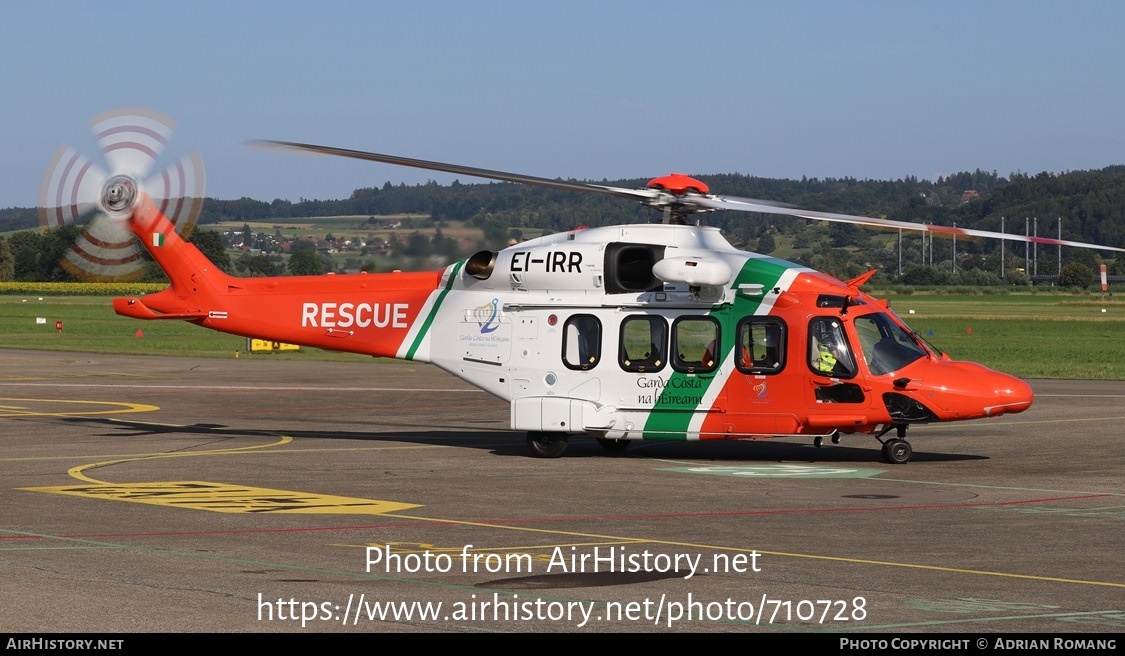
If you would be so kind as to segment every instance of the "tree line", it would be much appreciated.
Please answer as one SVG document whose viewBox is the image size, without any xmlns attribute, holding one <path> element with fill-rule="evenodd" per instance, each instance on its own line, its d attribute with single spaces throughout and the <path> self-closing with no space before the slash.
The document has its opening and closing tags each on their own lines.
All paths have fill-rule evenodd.
<svg viewBox="0 0 1125 656">
<path fill-rule="evenodd" d="M 739 174 L 695 175 L 719 194 L 774 200 L 810 209 L 999 231 L 1004 217 L 1006 232 L 1023 234 L 1024 218 L 1039 217 L 1039 235 L 1055 237 L 1055 217 L 1063 218 L 1063 239 L 1125 247 L 1125 165 L 1097 170 L 1000 176 L 994 171 L 961 172 L 931 181 L 908 177 L 896 180 L 864 180 L 853 178 L 772 179 Z M 486 246 L 497 247 L 506 237 L 527 228 L 556 232 L 578 227 L 660 221 L 657 211 L 607 195 L 578 193 L 510 183 L 440 184 L 432 182 L 416 185 L 394 184 L 356 189 L 346 200 L 262 201 L 244 197 L 236 200 L 205 199 L 199 221 L 201 225 L 226 221 L 267 221 L 319 216 L 424 214 L 436 223 L 458 219 L 483 229 Z M 814 226 L 802 219 L 734 212 L 716 212 L 701 216 L 707 224 L 718 226 L 736 246 L 768 253 L 784 244 L 787 256 L 839 276 L 872 264 L 897 275 L 898 252 L 872 236 L 879 233 L 848 225 Z M 56 260 L 76 233 L 71 226 L 46 235 L 20 232 L 0 241 L 0 278 L 55 280 L 68 279 Z M 999 241 L 975 240 L 959 244 L 958 263 L 947 253 L 947 267 L 939 261 L 926 264 L 933 270 L 998 270 Z M 0 232 L 35 228 L 39 223 L 36 209 L 11 208 L 0 211 Z M 926 259 L 916 237 L 902 248 L 913 269 Z M 644 178 L 594 182 L 628 188 L 644 187 Z M 1093 252 L 1070 256 L 1090 267 L 1099 263 Z M 1009 243 L 1006 248 L 1013 262 L 1019 262 L 1021 253 Z M 1054 252 L 1042 255 L 1041 266 L 1048 271 Z"/>
</svg>

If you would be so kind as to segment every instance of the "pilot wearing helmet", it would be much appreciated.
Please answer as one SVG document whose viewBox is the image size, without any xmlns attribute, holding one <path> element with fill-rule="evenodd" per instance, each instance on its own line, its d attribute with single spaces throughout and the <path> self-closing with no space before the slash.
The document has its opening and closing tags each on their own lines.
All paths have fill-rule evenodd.
<svg viewBox="0 0 1125 656">
<path fill-rule="evenodd" d="M 839 347 L 838 340 L 835 335 L 827 334 L 816 340 L 816 347 L 815 358 L 812 363 L 815 370 L 826 375 L 831 375 L 836 366 L 838 359 L 837 355 Z"/>
<path fill-rule="evenodd" d="M 821 331 L 813 336 L 813 348 L 810 352 L 810 364 L 813 370 L 826 376 L 845 375 L 850 363 L 850 359 L 845 342 L 839 332 L 840 326 L 834 322 L 831 326 L 824 325 Z"/>
</svg>

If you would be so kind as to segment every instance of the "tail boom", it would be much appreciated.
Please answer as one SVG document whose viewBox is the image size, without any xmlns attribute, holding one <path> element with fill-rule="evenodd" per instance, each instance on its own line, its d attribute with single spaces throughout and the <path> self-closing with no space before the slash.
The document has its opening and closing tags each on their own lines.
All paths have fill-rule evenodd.
<svg viewBox="0 0 1125 656">
<path fill-rule="evenodd" d="M 193 245 L 181 238 L 172 224 L 143 193 L 127 225 L 171 280 L 171 287 L 155 294 L 114 300 L 114 310 L 121 315 L 144 320 L 176 319 L 190 321 L 215 330 L 243 336 L 382 357 L 397 357 L 414 326 L 431 296 L 438 295 L 444 272 L 405 273 L 239 278 L 224 274 Z"/>
</svg>

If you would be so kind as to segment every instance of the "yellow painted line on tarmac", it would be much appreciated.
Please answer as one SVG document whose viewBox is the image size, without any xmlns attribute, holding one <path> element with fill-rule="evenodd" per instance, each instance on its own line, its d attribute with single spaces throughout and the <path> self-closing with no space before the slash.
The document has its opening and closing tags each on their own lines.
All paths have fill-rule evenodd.
<svg viewBox="0 0 1125 656">
<path fill-rule="evenodd" d="M 615 546 L 646 543 L 649 541 L 642 539 L 618 539 L 614 540 L 575 541 L 560 543 L 553 543 L 533 545 L 523 545 L 492 547 L 480 547 L 468 550 L 471 552 L 484 551 L 538 550 L 573 547 Z M 447 547 L 439 548 L 421 543 L 416 543 L 420 547 L 426 546 L 431 552 L 462 551 L 464 547 Z M 400 545 L 405 545 L 410 543 L 388 543 L 379 546 L 395 546 L 397 551 L 407 552 L 406 548 L 401 550 Z"/>
<path fill-rule="evenodd" d="M 485 546 L 468 548 L 464 546 L 439 547 L 432 543 L 410 542 L 401 542 L 353 544 L 333 544 L 329 546 L 348 548 L 365 548 L 370 547 L 389 548 L 396 553 L 423 553 L 427 551 L 434 553 L 459 553 L 463 552 L 472 553 L 484 552 L 488 553 L 510 551 L 552 550 L 558 548 L 568 548 L 612 546 L 622 546 L 649 543 L 646 539 L 620 539 L 618 540 L 603 540 L 555 543 L 537 545 Z M 398 514 L 394 517 L 404 517 Z"/>
<path fill-rule="evenodd" d="M 199 451 L 149 454 L 131 457 L 123 457 L 75 466 L 68 470 L 68 475 L 86 483 L 80 485 L 18 488 L 26 491 L 50 493 L 89 498 L 97 498 L 225 513 L 334 514 L 378 515 L 421 507 L 414 504 L 203 481 L 179 481 L 112 483 L 92 478 L 85 471 L 124 463 L 167 458 L 244 455 L 258 450 L 287 445 L 292 442 L 293 437 L 282 435 L 272 443 Z"/>
<path fill-rule="evenodd" d="M 159 410 L 158 406 L 146 404 L 81 400 L 34 399 L 12 398 L 0 398 L 4 402 L 11 402 L 41 404 L 69 404 L 103 406 L 110 406 L 116 408 L 109 410 L 84 410 L 47 412 L 28 410 L 26 406 L 0 406 L 0 418 L 8 418 L 80 416 L 102 415 L 128 413 L 150 412 Z"/>
<path fill-rule="evenodd" d="M 112 484 L 86 476 L 85 470 L 147 459 L 245 454 L 249 451 L 284 445 L 293 441 L 290 436 L 280 436 L 278 441 L 268 444 L 203 451 L 164 453 L 122 458 L 76 466 L 67 471 L 69 475 L 90 484 L 86 486 L 61 486 L 19 489 L 85 497 L 93 497 L 227 513 L 384 514 L 421 507 L 413 504 L 224 484 L 201 481 L 151 482 Z M 396 514 L 397 518 L 433 523 L 610 541 L 614 543 L 642 543 L 740 553 L 757 553 L 770 556 L 982 576 L 1119 588 L 1125 589 L 1125 583 L 1085 580 L 911 563 L 757 549 L 636 537 L 629 537 L 430 517 Z M 571 543 L 550 546 L 577 546 Z"/>
<path fill-rule="evenodd" d="M 1120 588 L 1125 589 L 1125 583 L 1053 577 L 910 563 L 897 561 L 886 561 L 802 553 L 774 551 L 750 548 L 633 537 L 627 537 L 499 524 L 396 514 L 396 518 L 410 519 L 427 522 L 533 533 L 561 535 L 580 538 L 617 541 L 629 541 L 650 543 L 656 545 L 714 550 L 722 552 L 749 553 L 755 552 L 764 556 L 770 556 L 887 567 L 958 574 L 999 577 L 1024 580 Z"/>
<path fill-rule="evenodd" d="M 403 449 L 436 449 L 455 448 L 446 445 L 412 444 L 411 445 L 389 446 L 289 449 L 282 451 L 253 453 L 241 452 L 228 454 L 231 455 L 291 455 L 311 453 L 326 453 L 360 451 L 385 451 Z M 141 460 L 162 457 L 185 457 L 197 452 L 186 452 L 178 454 L 170 454 L 166 452 L 151 452 L 149 453 L 117 454 L 100 454 L 49 456 L 35 456 L 4 458 L 0 456 L 0 463 L 7 462 L 36 461 L 66 460 L 71 461 L 81 458 L 107 458 L 111 457 Z M 499 443 L 491 444 L 485 442 L 485 446 L 503 446 Z"/>
<path fill-rule="evenodd" d="M 22 490 L 143 503 L 154 505 L 229 513 L 336 514 L 381 514 L 421 507 L 416 504 L 348 497 L 201 481 L 111 483 L 91 478 L 84 471 L 116 464 L 154 459 L 212 456 L 245 455 L 252 451 L 281 446 L 292 442 L 292 437 L 283 435 L 273 443 L 210 450 L 156 454 L 139 457 L 121 458 L 76 466 L 67 471 L 70 476 L 90 484 L 82 486 L 59 486 L 28 488 Z"/>
<path fill-rule="evenodd" d="M 110 483 L 94 479 L 84 474 L 84 470 L 100 468 L 123 463 L 154 459 L 192 457 L 243 454 L 249 451 L 285 445 L 292 442 L 292 437 L 281 435 L 277 441 L 268 444 L 264 444 L 199 451 L 189 451 L 169 453 L 162 453 L 137 457 L 129 457 L 75 466 L 68 470 L 68 475 L 79 480 L 94 484 L 100 484 L 113 485 Z"/>
<path fill-rule="evenodd" d="M 419 507 L 419 505 L 385 501 L 200 481 L 171 481 L 113 484 L 103 483 L 81 486 L 60 486 L 25 488 L 21 490 L 51 493 L 90 498 L 100 498 L 162 506 L 230 513 L 329 514 L 382 514 Z"/>
</svg>

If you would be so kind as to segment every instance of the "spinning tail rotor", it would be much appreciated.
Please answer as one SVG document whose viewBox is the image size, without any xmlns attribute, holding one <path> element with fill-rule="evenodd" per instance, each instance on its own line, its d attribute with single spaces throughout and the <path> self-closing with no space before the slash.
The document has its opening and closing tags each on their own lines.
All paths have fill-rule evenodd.
<svg viewBox="0 0 1125 656">
<path fill-rule="evenodd" d="M 56 228 L 67 225 L 83 225 L 82 233 L 64 257 L 62 266 L 75 277 L 91 281 L 125 281 L 138 279 L 143 272 L 142 250 L 125 224 L 138 193 L 147 193 L 159 209 L 175 226 L 178 233 L 186 237 L 194 227 L 202 206 L 205 178 L 202 162 L 198 154 L 187 155 L 155 174 L 150 174 L 173 133 L 173 121 L 147 109 L 130 108 L 111 111 L 91 120 L 91 128 L 108 168 L 103 168 L 68 146 L 60 148 L 48 167 L 40 193 L 40 222 L 43 227 Z"/>
</svg>

